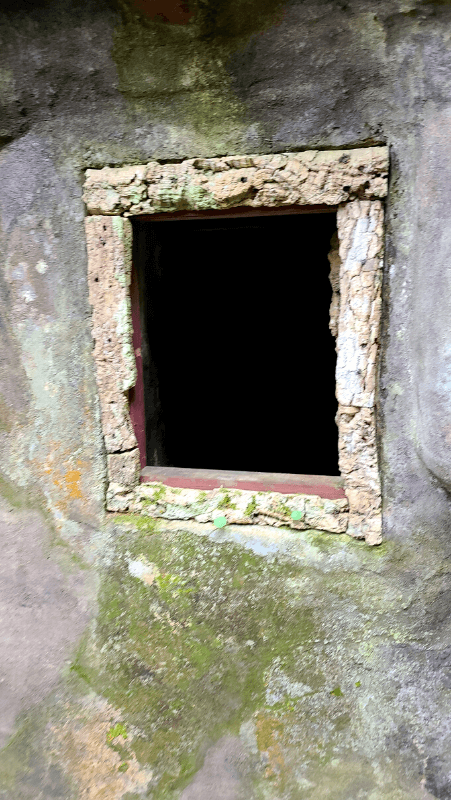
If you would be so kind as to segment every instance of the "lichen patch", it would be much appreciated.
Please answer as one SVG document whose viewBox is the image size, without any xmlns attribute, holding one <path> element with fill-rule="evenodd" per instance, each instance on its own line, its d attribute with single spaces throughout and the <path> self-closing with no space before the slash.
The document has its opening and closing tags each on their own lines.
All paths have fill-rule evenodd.
<svg viewBox="0 0 451 800">
<path fill-rule="evenodd" d="M 156 565 L 149 562 L 143 557 L 135 560 L 130 560 L 128 563 L 128 568 L 131 575 L 142 580 L 145 584 L 150 586 L 161 573 Z"/>
<path fill-rule="evenodd" d="M 145 792 L 152 777 L 152 771 L 140 766 L 133 752 L 126 749 L 127 739 L 122 735 L 111 737 L 112 725 L 118 716 L 118 711 L 99 697 L 95 701 L 87 702 L 78 708 L 67 708 L 67 720 L 62 725 L 52 724 L 51 731 L 53 753 L 64 767 L 67 775 L 77 787 L 79 800 L 120 800 L 126 792 L 133 792 L 139 796 Z"/>
</svg>

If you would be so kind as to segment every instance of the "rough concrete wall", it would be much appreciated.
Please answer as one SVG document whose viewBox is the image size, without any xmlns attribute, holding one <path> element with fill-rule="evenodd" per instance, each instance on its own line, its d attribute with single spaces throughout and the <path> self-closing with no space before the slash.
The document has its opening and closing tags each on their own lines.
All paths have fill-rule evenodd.
<svg viewBox="0 0 451 800">
<path fill-rule="evenodd" d="M 99 670 L 91 663 L 93 685 L 119 710 L 125 705 L 117 684 L 133 657 L 138 718 L 155 670 L 152 647 L 142 653 L 140 632 L 148 629 L 149 601 L 120 575 L 127 563 L 119 552 L 117 577 L 107 537 L 89 537 L 89 526 L 98 520 L 106 473 L 93 361 L 82 194 L 84 169 L 152 161 L 389 143 L 391 154 L 391 180 L 388 200 L 382 341 L 380 431 L 385 537 L 393 540 L 370 554 L 353 541 L 351 550 L 336 536 L 329 555 L 297 532 L 294 544 L 313 561 L 304 575 L 289 570 L 287 581 L 262 579 L 259 565 L 238 556 L 229 569 L 212 530 L 208 560 L 175 530 L 173 547 L 150 536 L 120 543 L 126 555 L 128 546 L 183 581 L 192 575 L 194 553 L 201 593 L 172 592 L 172 582 L 158 584 L 157 614 L 165 603 L 161 624 L 161 659 L 169 670 L 157 688 L 191 731 L 198 728 L 177 693 L 180 680 L 191 703 L 192 663 L 200 672 L 200 709 L 206 693 L 201 664 L 216 658 L 217 634 L 225 632 L 218 663 L 230 664 L 230 652 L 241 665 L 254 657 L 248 648 L 249 572 L 255 570 L 255 585 L 269 594 L 259 604 L 255 632 L 264 635 L 260 622 L 277 616 L 269 640 L 306 656 L 290 663 L 289 682 L 312 684 L 295 672 L 302 663 L 325 674 L 324 690 L 299 717 L 284 702 L 267 726 L 265 711 L 259 749 L 273 759 L 286 744 L 278 738 L 279 712 L 298 722 L 300 765 L 312 743 L 312 729 L 318 734 L 306 780 L 305 797 L 386 796 L 451 798 L 449 707 L 449 625 L 451 606 L 448 487 L 451 473 L 449 378 L 451 368 L 449 263 L 451 70 L 449 2 L 422 0 L 294 0 L 281 6 L 273 0 L 203 2 L 185 26 L 146 16 L 146 0 L 135 13 L 125 0 L 119 9 L 103 0 L 3 0 L 0 19 L 0 165 L 1 469 L 11 479 L 41 493 L 67 533 L 84 533 L 86 559 L 113 565 L 103 604 L 105 624 L 93 630 L 97 652 L 107 643 L 107 659 Z M 66 709 L 64 691 L 57 697 L 55 730 L 43 731 L 48 717 L 39 707 L 6 753 L 8 781 L 19 773 L 19 789 L 4 789 L 5 800 L 43 796 L 60 800 L 94 791 L 102 766 L 118 797 L 129 791 L 118 748 L 104 758 L 106 722 L 116 725 L 123 717 L 94 695 L 94 712 L 78 705 L 85 727 Z M 16 709 L 29 707 L 49 690 L 80 630 L 73 597 L 88 595 L 72 584 L 64 601 L 55 587 L 56 579 L 33 522 L 29 537 L 39 545 L 11 558 L 10 582 L 1 582 L 11 609 L 28 608 L 36 638 L 27 643 L 15 612 L 17 638 L 9 639 L 17 658 L 3 670 L 16 683 L 1 733 L 8 735 Z M 186 606 L 203 628 L 197 640 L 186 626 L 190 658 L 175 675 L 164 656 L 174 628 L 185 620 Z M 211 752 L 183 798 L 208 794 L 212 764 L 230 765 L 224 742 L 219 763 Z M 285 602 L 295 590 L 302 605 L 288 643 L 274 596 Z M 122 628 L 117 649 L 118 601 L 138 616 L 130 645 Z M 201 725 L 218 718 L 215 681 Z M 59 765 L 41 757 L 49 736 L 60 749 Z M 271 661 L 263 641 L 258 671 L 261 688 Z M 145 752 L 154 734 L 152 717 L 140 756 L 151 764 L 156 752 Z M 310 609 L 318 615 L 311 630 L 298 629 Z M 274 552 L 257 535 L 252 544 L 260 554 Z M 224 699 L 224 715 L 237 707 L 233 693 Z M 170 563 L 179 546 L 187 549 L 180 564 Z M 49 641 L 49 630 L 59 618 L 65 625 Z M 72 660 L 73 674 L 83 680 L 82 664 Z M 140 779 L 131 752 L 129 774 Z M 402 764 L 404 790 L 394 774 Z M 224 597 L 231 599 L 224 629 Z M 332 758 L 326 769 L 321 741 Z M 212 608 L 220 626 L 210 628 Z M 21 569 L 27 558 L 37 570 Z M 91 713 L 100 719 L 93 734 Z M 198 762 L 188 760 L 189 776 Z M 174 759 L 172 770 L 187 764 Z"/>
<path fill-rule="evenodd" d="M 450 415 L 448 397 L 449 356 L 446 223 L 449 203 L 449 46 L 446 39 L 451 13 L 448 4 L 410 0 L 367 2 L 268 2 L 198 4 L 182 26 L 149 14 L 150 4 L 125 2 L 119 6 L 102 2 L 3 3 L 0 29 L 1 53 L 2 150 L 0 154 L 2 278 L 2 437 L 3 471 L 10 477 L 44 492 L 47 504 L 63 519 L 91 523 L 99 514 L 105 470 L 92 362 L 81 190 L 83 169 L 169 159 L 389 143 L 392 162 L 385 283 L 384 350 L 380 420 L 386 536 L 403 537 L 426 529 L 436 536 L 450 520 L 446 492 L 451 472 Z"/>
<path fill-rule="evenodd" d="M 405 543 L 387 542 L 373 549 L 340 535 L 231 524 L 219 531 L 213 524 L 146 519 L 129 515 L 117 519 L 95 552 L 98 593 L 97 619 L 71 654 L 59 684 L 17 724 L 16 733 L 0 756 L 0 799 L 7 800 L 209 800 L 449 800 L 451 755 L 449 618 L 445 618 L 443 551 L 432 546 L 427 553 Z M 36 701 L 61 660 L 61 624 L 47 641 L 53 665 L 35 677 Z M 42 663 L 42 624 L 55 618 L 53 605 L 31 590 L 28 604 L 41 610 L 33 643 Z M 66 583 L 66 602 L 74 599 L 73 575 L 61 578 L 50 561 L 44 573 L 51 586 Z M 61 602 L 68 640 L 76 631 L 74 615 Z M 21 594 L 32 588 L 34 569 L 21 574 Z M 27 677 L 24 665 L 17 656 L 21 676 Z M 19 636 L 11 641 L 20 649 Z"/>
</svg>

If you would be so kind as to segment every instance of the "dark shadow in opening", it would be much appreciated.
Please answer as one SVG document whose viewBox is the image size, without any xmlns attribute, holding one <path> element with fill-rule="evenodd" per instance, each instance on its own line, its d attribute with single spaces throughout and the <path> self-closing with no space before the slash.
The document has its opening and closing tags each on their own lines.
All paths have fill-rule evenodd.
<svg viewBox="0 0 451 800">
<path fill-rule="evenodd" d="M 148 465 L 326 475 L 338 475 L 338 433 L 335 421 L 337 406 L 335 395 L 335 342 L 329 330 L 329 308 L 332 297 L 327 256 L 337 217 L 332 213 L 256 217 L 177 219 L 152 222 L 134 219 L 134 261 L 139 280 Z"/>
</svg>

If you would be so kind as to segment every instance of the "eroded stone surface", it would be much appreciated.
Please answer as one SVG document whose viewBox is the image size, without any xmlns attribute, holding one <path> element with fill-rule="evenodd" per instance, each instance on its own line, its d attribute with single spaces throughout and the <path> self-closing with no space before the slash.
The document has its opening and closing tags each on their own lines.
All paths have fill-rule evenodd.
<svg viewBox="0 0 451 800">
<path fill-rule="evenodd" d="M 357 631 L 367 678 L 359 706 L 366 719 L 357 734 L 359 744 L 369 743 L 378 733 L 400 757 L 410 759 L 408 775 L 422 781 L 437 798 L 451 797 L 448 689 L 438 689 L 449 681 L 449 595 L 445 578 L 449 559 L 449 498 L 429 475 L 428 468 L 449 489 L 451 485 L 450 323 L 449 244 L 451 197 L 451 128 L 449 50 L 449 3 L 418 0 L 324 3 L 313 0 L 284 4 L 280 24 L 264 29 L 259 12 L 277 4 L 258 1 L 197 4 L 211 23 L 201 41 L 188 26 L 180 28 L 131 15 L 122 22 L 107 3 L 19 2 L 2 3 L 1 94 L 1 249 L 6 275 L 24 269 L 1 295 L 2 469 L 15 480 L 30 487 L 40 485 L 56 510 L 66 497 L 57 469 L 45 468 L 44 442 L 50 445 L 55 466 L 63 463 L 67 454 L 82 453 L 85 494 L 91 504 L 102 496 L 104 463 L 95 408 L 87 319 L 86 270 L 80 168 L 117 164 L 282 148 L 349 147 L 371 140 L 390 143 L 393 167 L 389 206 L 387 321 L 385 332 L 381 439 L 383 451 L 385 531 L 389 539 L 398 543 L 401 559 L 405 542 L 414 541 L 419 557 L 405 564 L 405 583 L 392 562 L 393 608 L 385 609 L 386 583 L 377 575 L 362 607 L 358 599 L 366 588 L 368 562 L 363 562 L 353 591 L 343 573 L 328 577 L 329 594 L 309 578 L 305 581 L 330 619 L 324 622 L 339 660 L 346 661 L 340 600 L 353 609 L 354 598 L 366 615 Z M 401 790 L 387 759 L 382 763 L 380 780 L 371 779 L 372 769 L 360 754 L 346 764 L 317 763 L 317 786 L 306 790 L 309 800 L 363 797 L 367 800 L 414 798 L 419 788 Z M 47 787 L 46 776 L 31 771 L 29 791 L 6 792 L 6 798 L 72 798 L 75 791 Z M 31 649 L 30 675 L 40 675 L 40 651 Z M 71 521 L 80 518 L 80 500 L 65 505 Z M 391 619 L 384 639 L 377 627 L 386 613 Z M 28 735 L 18 756 L 23 764 L 33 737 Z M 419 624 L 404 634 L 396 619 Z M 310 718 L 306 750 L 318 727 Z M 45 571 L 37 570 L 36 588 L 44 587 Z M 45 275 L 34 268 L 42 259 L 49 266 Z M 434 549 L 438 558 L 436 572 L 430 567 Z M 221 11 L 211 21 L 212 4 Z M 347 789 L 339 780 L 347 772 Z M 364 547 L 353 541 L 353 552 Z"/>
<path fill-rule="evenodd" d="M 136 448 L 129 451 L 117 453 L 108 454 L 107 459 L 108 469 L 108 473 L 110 481 L 110 486 L 118 485 L 132 487 L 138 483 L 140 471 L 140 465 L 139 450 Z"/>
<path fill-rule="evenodd" d="M 87 171 L 83 197 L 89 213 L 94 215 L 145 214 L 186 209 L 225 208 L 240 205 L 255 207 L 299 204 L 304 205 L 326 204 L 334 206 L 357 197 L 371 199 L 385 197 L 387 192 L 388 150 L 384 146 L 342 151 L 311 151 L 281 154 L 189 159 L 177 164 L 161 164 L 152 161 L 145 165 Z"/>
<path fill-rule="evenodd" d="M 0 639 L 2 643 L 0 655 L 0 748 L 5 745 L 14 727 L 15 718 L 27 708 L 42 701 L 58 682 L 60 672 L 89 620 L 91 613 L 88 575 L 80 571 L 76 561 L 71 559 L 64 542 L 57 539 L 52 551 L 55 558 L 48 558 L 51 534 L 43 518 L 36 510 L 14 508 L 5 498 L 0 497 L 0 539 L 2 556 L 0 566 Z"/>
<path fill-rule="evenodd" d="M 337 225 L 339 241 L 340 269 L 340 306 L 338 324 L 337 347 L 336 391 L 339 405 L 372 408 L 375 404 L 377 354 L 380 322 L 383 243 L 383 208 L 381 202 L 356 201 L 339 207 L 337 214 Z"/>
<path fill-rule="evenodd" d="M 96 619 L 76 650 L 55 694 L 26 718 L 0 759 L 0 798 L 34 800 L 36 785 L 49 800 L 190 800 L 216 797 L 238 800 L 426 800 L 447 794 L 426 790 L 450 766 L 450 727 L 438 718 L 449 719 L 449 649 L 446 644 L 449 575 L 444 574 L 441 548 L 424 553 L 386 543 L 376 549 L 343 537 L 308 531 L 289 531 L 259 526 L 228 525 L 222 529 L 192 521 L 153 520 L 137 515 L 118 516 L 98 544 L 95 565 L 98 589 Z M 438 746 L 447 753 L 439 776 L 433 758 Z M 412 576 L 427 571 L 427 581 L 412 582 Z M 427 606 L 423 606 L 425 587 L 430 594 Z M 428 612 L 428 631 L 422 616 Z"/>
<path fill-rule="evenodd" d="M 356 536 L 364 536 L 369 543 L 378 544 L 381 540 L 381 492 L 376 439 L 376 398 L 383 259 L 383 207 L 380 201 L 357 201 L 341 205 L 337 214 L 339 246 L 339 300 L 332 300 L 331 325 L 337 329 L 336 393 L 339 405 L 336 419 L 339 431 L 339 465 L 350 507 L 349 533 Z M 331 272 L 336 269 L 336 254 L 332 251 Z"/>
<path fill-rule="evenodd" d="M 289 527 L 299 530 L 316 529 L 334 533 L 345 533 L 348 525 L 348 502 L 346 498 L 334 500 L 326 499 L 317 496 L 297 494 L 289 495 L 273 492 L 255 492 L 243 490 L 221 488 L 208 491 L 192 489 L 175 489 L 157 482 L 140 485 L 132 492 L 121 486 L 109 487 L 114 490 L 109 501 L 110 510 L 139 513 L 154 518 L 181 520 L 194 519 L 201 523 L 213 522 L 219 518 L 224 518 L 227 524 L 265 524 L 274 527 Z"/>
<path fill-rule="evenodd" d="M 49 725 L 49 745 L 53 754 L 66 772 L 76 784 L 80 800 L 123 800 L 125 794 L 135 792 L 141 794 L 147 787 L 152 778 L 152 771 L 141 767 L 134 753 L 127 752 L 128 733 L 119 720 L 120 715 L 116 709 L 99 697 L 93 700 L 89 698 L 83 698 L 81 702 L 71 706 L 70 713 L 63 722 L 55 722 Z"/>
<path fill-rule="evenodd" d="M 129 289 L 131 277 L 131 223 L 119 217 L 86 217 L 85 223 L 88 254 L 88 270 L 89 300 L 92 307 L 92 334 L 94 341 L 94 356 L 101 410 L 103 432 L 108 459 L 108 481 L 134 485 L 138 478 L 136 463 L 137 444 L 130 418 L 127 392 L 136 382 L 136 365 L 132 342 L 131 303 Z"/>
</svg>

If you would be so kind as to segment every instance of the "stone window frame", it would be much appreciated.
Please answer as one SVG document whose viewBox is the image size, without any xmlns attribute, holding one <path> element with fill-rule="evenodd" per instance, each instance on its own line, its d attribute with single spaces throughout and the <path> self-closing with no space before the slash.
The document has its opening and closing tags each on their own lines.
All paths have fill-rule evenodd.
<svg viewBox="0 0 451 800">
<path fill-rule="evenodd" d="M 275 154 L 186 159 L 177 163 L 150 162 L 144 165 L 86 170 L 83 197 L 87 211 L 85 222 L 88 260 L 89 301 L 92 307 L 92 333 L 103 434 L 107 458 L 108 487 L 106 493 L 106 510 L 119 510 L 118 498 L 131 497 L 139 485 L 140 465 L 139 451 L 129 411 L 129 390 L 136 384 L 137 372 L 133 342 L 130 290 L 132 257 L 132 216 L 243 207 L 260 208 L 322 206 L 337 212 L 338 247 L 329 254 L 333 292 L 329 326 L 336 337 L 337 362 L 336 383 L 339 466 L 347 501 L 335 507 L 322 526 L 323 530 L 344 531 L 373 545 L 381 542 L 381 494 L 376 433 L 377 388 L 384 236 L 384 202 L 388 186 L 389 155 L 386 146 L 350 150 L 308 151 Z M 339 526 L 332 513 L 341 517 Z"/>
</svg>

